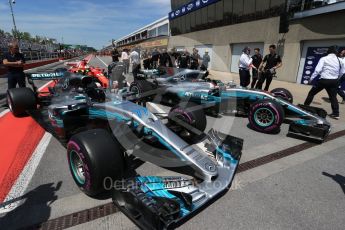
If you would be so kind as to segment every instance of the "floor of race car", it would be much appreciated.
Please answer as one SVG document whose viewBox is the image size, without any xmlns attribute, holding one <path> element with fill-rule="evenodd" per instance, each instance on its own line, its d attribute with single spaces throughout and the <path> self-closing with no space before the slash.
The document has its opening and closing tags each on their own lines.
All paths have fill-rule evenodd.
<svg viewBox="0 0 345 230">
<path fill-rule="evenodd" d="M 283 125 L 280 133 L 276 135 L 263 134 L 250 130 L 247 126 L 248 122 L 247 118 L 237 118 L 230 116 L 223 116 L 219 118 L 208 117 L 207 131 L 212 128 L 244 139 L 244 146 L 241 164 L 248 162 L 253 163 L 249 170 L 244 170 L 236 175 L 231 190 L 182 226 L 181 229 L 342 229 L 345 224 L 345 145 L 343 133 L 338 133 L 340 137 L 331 140 L 321 145 L 305 145 L 303 141 L 286 137 L 288 125 Z M 11 199 L 15 199 L 22 195 L 20 204 L 9 205 L 5 208 L 0 208 L 0 229 L 14 229 L 40 226 L 47 229 L 55 227 L 86 230 L 87 229 L 138 229 L 125 216 L 114 208 L 110 210 L 107 205 L 110 201 L 108 193 L 97 199 L 91 199 L 80 192 L 73 181 L 69 171 L 64 147 L 54 138 L 50 134 L 45 134 L 41 150 L 42 154 L 41 159 L 34 164 L 34 170 L 27 171 L 31 176 L 22 178 L 31 178 L 29 183 L 17 181 L 16 185 L 25 187 L 23 194 L 14 193 Z M 177 174 L 145 162 L 137 171 L 143 175 L 162 175 L 169 176 Z M 273 153 L 287 153 L 288 150 L 290 155 L 260 166 L 255 160 Z M 91 59 L 90 65 L 105 67 L 103 62 L 110 63 L 110 57 L 100 57 Z M 345 130 L 345 121 L 332 121 L 333 125 L 332 134 Z M 168 112 L 169 108 L 161 105 L 152 106 Z M 94 208 L 104 205 L 107 210 Z"/>
</svg>

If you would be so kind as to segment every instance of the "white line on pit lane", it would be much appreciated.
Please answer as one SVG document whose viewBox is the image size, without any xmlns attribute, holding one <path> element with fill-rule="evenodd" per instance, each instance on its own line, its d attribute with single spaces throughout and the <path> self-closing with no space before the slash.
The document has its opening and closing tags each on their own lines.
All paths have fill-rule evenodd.
<svg viewBox="0 0 345 230">
<path fill-rule="evenodd" d="M 39 164 L 41 159 L 45 152 L 47 147 L 50 142 L 52 135 L 46 132 L 45 133 L 32 155 L 30 159 L 27 163 L 6 197 L 4 203 L 8 202 L 23 195 L 27 188 L 35 172 L 37 167 Z M 20 203 L 20 201 L 17 201 L 3 207 L 0 203 L 0 214 L 9 212 L 15 209 Z M 49 81 L 38 89 L 38 91 L 43 89 L 53 81 Z M 8 109 L 0 113 L 0 118 L 10 111 Z"/>
<path fill-rule="evenodd" d="M 101 59 L 97 56 L 95 57 L 102 62 L 107 68 L 108 66 L 108 64 L 107 64 Z"/>
<path fill-rule="evenodd" d="M 0 113 L 0 118 L 6 115 L 9 111 L 9 109 L 7 109 L 3 111 Z"/>
<path fill-rule="evenodd" d="M 23 196 L 42 158 L 52 137 L 52 135 L 46 132 L 33 153 L 31 157 L 27 163 L 6 197 L 3 204 L 0 204 L 0 213 L 6 213 L 11 211 L 15 209 L 21 202 L 20 197 Z M 16 201 L 12 203 L 11 200 L 15 199 Z"/>
</svg>

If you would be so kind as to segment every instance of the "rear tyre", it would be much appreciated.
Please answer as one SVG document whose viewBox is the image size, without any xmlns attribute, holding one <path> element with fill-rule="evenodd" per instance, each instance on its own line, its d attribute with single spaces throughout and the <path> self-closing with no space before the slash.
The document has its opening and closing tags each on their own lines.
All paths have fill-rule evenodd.
<svg viewBox="0 0 345 230">
<path fill-rule="evenodd" d="M 284 88 L 276 88 L 271 91 L 271 94 L 273 94 L 273 96 L 279 98 L 288 102 L 292 104 L 293 102 L 293 97 L 292 93 L 288 90 Z"/>
<path fill-rule="evenodd" d="M 190 125 L 195 128 L 201 132 L 204 132 L 206 128 L 207 122 L 206 116 L 203 109 L 198 104 L 191 102 L 187 102 L 189 103 L 181 103 L 171 109 L 168 115 L 169 123 L 172 124 L 177 123 L 172 119 L 178 119 Z M 192 138 L 196 136 L 189 132 L 190 137 Z"/>
<path fill-rule="evenodd" d="M 123 177 L 125 168 L 124 153 L 120 143 L 110 134 L 106 130 L 100 129 L 93 129 L 95 130 L 90 130 L 73 135 L 67 145 L 67 155 L 70 171 L 75 182 L 80 189 L 86 194 L 90 196 L 94 196 L 112 188 L 116 180 L 121 180 Z"/>
<path fill-rule="evenodd" d="M 277 102 L 272 100 L 267 99 L 265 100 L 261 100 L 254 103 L 250 106 L 249 115 L 248 117 L 250 125 L 254 130 L 264 133 L 277 133 L 280 131 L 280 127 L 285 118 L 284 108 Z"/>
<path fill-rule="evenodd" d="M 150 95 L 150 91 L 156 89 L 156 86 L 152 83 L 145 80 L 137 80 L 133 82 L 132 82 L 129 89 L 130 91 L 130 92 L 134 93 L 139 97 L 141 97 L 145 95 Z"/>
<path fill-rule="evenodd" d="M 26 115 L 28 110 L 33 110 L 37 108 L 36 97 L 33 91 L 29 88 L 12 88 L 14 89 L 9 89 L 7 92 L 7 101 L 9 108 L 13 114 L 14 116 L 18 117 Z"/>
</svg>

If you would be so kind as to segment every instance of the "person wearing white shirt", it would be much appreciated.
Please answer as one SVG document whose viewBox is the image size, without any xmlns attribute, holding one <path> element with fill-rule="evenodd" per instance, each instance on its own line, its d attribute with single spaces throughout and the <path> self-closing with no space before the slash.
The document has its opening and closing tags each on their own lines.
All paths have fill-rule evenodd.
<svg viewBox="0 0 345 230">
<path fill-rule="evenodd" d="M 240 85 L 242 87 L 247 87 L 250 83 L 250 71 L 249 71 L 252 66 L 253 59 L 250 56 L 250 51 L 251 51 L 249 47 L 245 47 L 241 56 L 240 55 L 239 66 Z"/>
<path fill-rule="evenodd" d="M 140 57 L 138 52 L 134 49 L 133 49 L 129 56 L 130 61 L 132 65 L 132 73 L 135 80 L 137 77 L 137 75 L 140 69 Z"/>
<path fill-rule="evenodd" d="M 319 60 L 314 72 L 311 77 L 310 84 L 317 76 L 321 77 L 317 81 L 317 83 L 313 86 L 309 92 L 304 104 L 308 106 L 313 102 L 314 96 L 320 92 L 324 89 L 326 90 L 330 100 L 332 109 L 332 114 L 329 115 L 330 117 L 335 119 L 339 119 L 339 103 L 337 99 L 337 94 L 339 83 L 339 77 L 345 73 L 345 68 L 344 64 L 337 56 L 337 46 L 331 46 L 328 50 L 327 55 Z"/>
<path fill-rule="evenodd" d="M 340 82 L 338 90 L 338 94 L 341 98 L 342 96 L 342 100 L 341 104 L 345 104 L 345 75 L 344 75 L 342 76 L 341 77 Z M 345 49 L 341 51 L 339 55 L 340 58 L 339 58 L 343 63 L 344 69 L 345 67 Z"/>
<path fill-rule="evenodd" d="M 129 72 L 129 66 L 130 62 L 129 58 L 128 51 L 129 50 L 125 49 L 122 51 L 121 58 L 122 62 L 124 63 L 125 69 L 125 74 L 128 74 Z"/>
</svg>

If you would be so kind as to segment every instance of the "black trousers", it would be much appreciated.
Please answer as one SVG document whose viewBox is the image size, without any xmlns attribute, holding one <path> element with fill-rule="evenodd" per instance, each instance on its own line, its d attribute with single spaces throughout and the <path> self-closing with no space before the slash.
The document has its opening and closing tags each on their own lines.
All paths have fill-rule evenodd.
<svg viewBox="0 0 345 230">
<path fill-rule="evenodd" d="M 307 97 L 304 103 L 304 105 L 309 105 L 311 104 L 313 100 L 315 95 L 316 95 L 324 89 L 326 90 L 330 100 L 333 114 L 335 115 L 339 115 L 339 104 L 337 98 L 337 94 L 339 82 L 337 79 L 332 80 L 324 79 L 320 79 L 315 86 L 313 86 L 309 92 Z"/>
<path fill-rule="evenodd" d="M 252 72 L 252 79 L 251 88 L 255 88 L 257 80 L 258 80 L 259 74 L 259 73 L 257 69 L 253 69 Z"/>
<path fill-rule="evenodd" d="M 264 90 L 267 91 L 268 91 L 271 83 L 273 79 L 273 74 L 266 70 L 265 71 L 261 73 L 260 77 L 256 85 L 256 89 L 262 89 L 264 83 L 266 80 L 266 84 Z"/>
<path fill-rule="evenodd" d="M 137 74 L 139 73 L 141 66 L 140 64 L 133 64 L 132 69 L 132 73 L 135 80 L 137 78 Z"/>
<path fill-rule="evenodd" d="M 250 74 L 249 70 L 243 69 L 239 69 L 240 82 L 240 86 L 245 87 L 247 87 L 250 83 Z"/>
<path fill-rule="evenodd" d="M 19 87 L 26 87 L 26 82 L 25 75 L 22 71 L 22 73 L 9 73 L 7 74 L 8 80 L 8 89 L 16 88 L 17 84 L 18 84 Z"/>
</svg>

